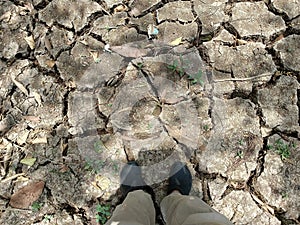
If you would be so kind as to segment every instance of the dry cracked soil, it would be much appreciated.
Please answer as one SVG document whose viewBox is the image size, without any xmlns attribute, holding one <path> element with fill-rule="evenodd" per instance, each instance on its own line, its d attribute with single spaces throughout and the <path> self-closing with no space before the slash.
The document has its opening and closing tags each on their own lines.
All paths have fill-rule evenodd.
<svg viewBox="0 0 300 225">
<path fill-rule="evenodd" d="M 96 224 L 104 222 L 120 200 L 119 181 L 119 170 L 128 160 L 136 160 L 142 168 L 144 179 L 156 190 L 158 203 L 165 196 L 169 168 L 174 161 L 180 160 L 186 162 L 193 174 L 192 194 L 200 197 L 211 206 L 225 215 L 235 224 L 272 225 L 300 224 L 300 99 L 299 83 L 300 79 L 300 0 L 189 0 L 185 1 L 153 0 L 0 0 L 0 211 L 0 224 Z M 164 224 L 161 218 L 156 223 Z"/>
</svg>

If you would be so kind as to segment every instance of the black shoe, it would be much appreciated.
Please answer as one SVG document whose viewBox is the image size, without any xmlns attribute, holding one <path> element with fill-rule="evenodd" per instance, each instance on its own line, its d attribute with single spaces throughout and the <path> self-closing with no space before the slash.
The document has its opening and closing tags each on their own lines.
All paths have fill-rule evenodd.
<svg viewBox="0 0 300 225">
<path fill-rule="evenodd" d="M 130 161 L 132 162 L 129 162 L 123 167 L 121 172 L 120 175 L 120 181 L 121 185 L 120 189 L 122 193 L 123 198 L 125 198 L 129 192 L 136 190 L 142 190 L 147 191 L 149 187 L 146 184 L 143 178 L 142 177 L 141 170 L 139 166 L 135 161 Z"/>
<path fill-rule="evenodd" d="M 181 194 L 185 195 L 189 195 L 192 185 L 192 176 L 188 168 L 184 163 L 180 162 L 175 162 L 172 166 L 170 170 L 170 173 L 169 182 L 167 194 L 169 194 L 173 192 L 174 190 L 178 190 Z"/>
<path fill-rule="evenodd" d="M 156 220 L 158 221 L 162 221 L 161 218 L 161 214 L 159 205 L 156 202 L 155 198 L 155 194 L 152 188 L 146 184 L 143 178 L 142 179 L 141 169 L 137 163 L 136 161 L 131 161 L 126 164 L 122 169 L 120 175 L 121 184 L 120 188 L 122 195 L 122 196 L 119 202 L 121 204 L 124 200 L 129 192 L 131 192 L 137 190 L 142 190 L 147 193 L 150 194 L 152 201 L 153 201 L 156 213 Z"/>
</svg>

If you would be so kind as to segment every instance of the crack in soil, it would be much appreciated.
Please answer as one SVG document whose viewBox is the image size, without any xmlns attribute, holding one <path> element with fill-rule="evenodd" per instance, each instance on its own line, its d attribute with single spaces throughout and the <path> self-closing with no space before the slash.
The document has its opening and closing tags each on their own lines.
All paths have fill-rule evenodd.
<svg viewBox="0 0 300 225">
<path fill-rule="evenodd" d="M 234 26 L 229 23 L 231 22 L 223 22 L 222 25 L 226 31 L 227 31 L 235 37 L 235 38 L 240 39 L 241 39 L 241 36 L 240 35 Z"/>
<path fill-rule="evenodd" d="M 42 10 L 48 6 L 53 0 L 44 0 L 42 1 L 38 4 L 33 7 L 38 11 Z"/>
<path fill-rule="evenodd" d="M 196 162 L 195 168 L 196 174 L 194 175 L 201 180 L 203 197 L 202 200 L 208 204 L 208 205 L 212 206 L 213 204 L 212 198 L 210 193 L 209 184 L 208 186 L 208 181 L 212 181 L 218 178 L 225 179 L 227 182 L 227 178 L 222 177 L 220 174 L 214 173 L 210 173 L 203 171 L 200 170 L 200 167 L 198 162 Z"/>
<path fill-rule="evenodd" d="M 272 1 L 273 0 L 268 0 L 268 2 L 265 2 L 265 4 L 267 7 L 269 12 L 273 13 L 274 15 L 281 16 L 286 23 L 286 25 L 288 20 L 289 22 L 289 18 L 288 15 L 284 12 L 279 12 L 281 11 L 277 9 L 274 5 Z"/>
<path fill-rule="evenodd" d="M 298 102 L 297 100 L 298 111 L 298 115 L 299 119 L 298 117 L 298 123 L 300 127 L 300 89 L 297 90 L 297 94 Z"/>
<path fill-rule="evenodd" d="M 87 22 L 85 26 L 81 29 L 76 32 L 75 32 L 77 36 L 81 36 L 87 33 L 90 33 L 93 28 L 93 26 L 92 26 L 95 21 L 99 18 L 105 15 L 103 13 L 98 11 L 98 12 L 93 13 L 87 18 Z"/>
<path fill-rule="evenodd" d="M 196 22 L 198 27 L 197 30 L 197 32 L 193 42 L 194 46 L 198 47 L 201 44 L 205 41 L 208 41 L 212 39 L 214 35 L 212 34 L 215 32 L 213 32 L 209 34 L 201 35 L 202 31 L 202 23 L 195 9 L 195 5 L 193 0 L 191 2 L 191 11 L 195 19 L 194 18 L 193 22 Z"/>
<path fill-rule="evenodd" d="M 157 10 L 163 7 L 167 2 L 163 2 L 165 1 L 163 0 L 162 1 L 157 3 L 151 7 L 140 13 L 141 14 L 135 17 L 134 15 L 133 18 L 140 18 L 148 14 L 149 13 L 153 13 Z M 130 14 L 131 9 L 128 5 L 129 11 Z"/>
</svg>

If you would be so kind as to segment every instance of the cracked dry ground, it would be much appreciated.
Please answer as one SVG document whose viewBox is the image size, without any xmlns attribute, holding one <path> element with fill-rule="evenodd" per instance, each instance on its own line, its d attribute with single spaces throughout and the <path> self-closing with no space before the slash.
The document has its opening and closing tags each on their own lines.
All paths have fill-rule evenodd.
<svg viewBox="0 0 300 225">
<path fill-rule="evenodd" d="M 193 174 L 193 195 L 197 195 L 236 224 L 299 224 L 300 194 L 299 86 L 300 78 L 300 0 L 267 0 L 263 1 L 217 0 L 170 1 L 148 0 L 125 1 L 113 0 L 27 0 L 1 0 L 0 5 L 1 38 L 0 47 L 0 136 L 0 190 L 1 224 L 96 224 L 97 204 L 107 204 L 114 208 L 119 200 L 119 169 L 127 160 L 136 159 L 143 167 L 145 180 L 157 191 L 158 203 L 165 194 L 168 169 L 173 160 L 180 159 L 186 161 Z M 148 40 L 147 29 L 149 24 L 155 24 L 160 32 L 154 40 Z M 194 84 L 187 78 L 202 70 L 202 84 Z M 110 44 L 112 53 L 103 50 L 106 44 Z"/>
</svg>

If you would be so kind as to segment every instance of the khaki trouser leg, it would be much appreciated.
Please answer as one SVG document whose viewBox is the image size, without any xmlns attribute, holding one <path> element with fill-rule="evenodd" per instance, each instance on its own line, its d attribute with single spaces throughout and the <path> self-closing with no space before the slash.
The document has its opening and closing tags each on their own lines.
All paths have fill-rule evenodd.
<svg viewBox="0 0 300 225">
<path fill-rule="evenodd" d="M 153 202 L 150 195 L 145 192 L 141 190 L 136 190 L 138 191 L 129 192 L 123 203 L 116 207 L 115 211 L 110 219 L 106 224 L 107 225 L 155 225 L 155 210 Z"/>
<path fill-rule="evenodd" d="M 164 219 L 168 225 L 232 225 L 232 223 L 224 216 L 213 209 L 204 202 L 199 198 L 197 197 L 181 195 L 180 193 L 172 193 L 163 199 L 161 203 L 161 209 Z"/>
</svg>

